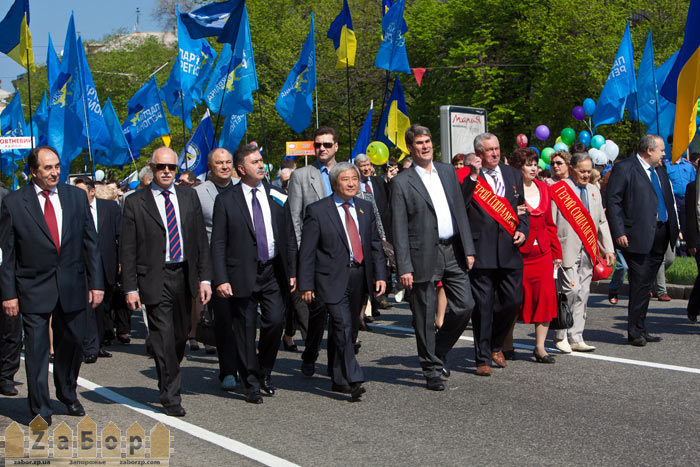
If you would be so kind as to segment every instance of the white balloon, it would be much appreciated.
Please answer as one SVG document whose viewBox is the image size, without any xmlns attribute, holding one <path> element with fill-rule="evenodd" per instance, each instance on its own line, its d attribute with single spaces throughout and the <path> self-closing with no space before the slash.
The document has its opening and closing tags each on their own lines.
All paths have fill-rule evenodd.
<svg viewBox="0 0 700 467">
<path fill-rule="evenodd" d="M 99 182 L 103 181 L 105 177 L 105 173 L 103 170 L 99 169 L 95 171 L 95 181 Z"/>
<path fill-rule="evenodd" d="M 594 165 L 605 165 L 607 161 L 607 158 L 605 154 L 600 150 L 595 148 L 592 148 L 588 151 Z"/>
<path fill-rule="evenodd" d="M 616 143 L 612 141 L 608 141 L 602 149 L 605 154 L 610 162 L 612 162 L 618 157 L 619 153 L 619 148 Z"/>
</svg>

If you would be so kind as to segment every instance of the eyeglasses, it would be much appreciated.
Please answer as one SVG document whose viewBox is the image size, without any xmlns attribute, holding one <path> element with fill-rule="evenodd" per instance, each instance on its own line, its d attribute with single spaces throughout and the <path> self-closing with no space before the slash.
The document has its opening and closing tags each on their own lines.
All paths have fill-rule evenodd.
<svg viewBox="0 0 700 467">
<path fill-rule="evenodd" d="M 335 144 L 336 143 L 330 142 L 314 142 L 314 148 L 317 149 L 321 148 L 322 146 L 328 149 L 332 148 Z"/>
<path fill-rule="evenodd" d="M 554 161 L 550 164 L 553 165 L 563 165 L 566 163 L 562 161 Z"/>
<path fill-rule="evenodd" d="M 158 171 L 164 171 L 166 168 L 170 170 L 168 171 L 175 172 L 177 169 L 177 164 L 170 164 L 156 163 L 158 164 L 153 164 L 153 168 Z"/>
</svg>

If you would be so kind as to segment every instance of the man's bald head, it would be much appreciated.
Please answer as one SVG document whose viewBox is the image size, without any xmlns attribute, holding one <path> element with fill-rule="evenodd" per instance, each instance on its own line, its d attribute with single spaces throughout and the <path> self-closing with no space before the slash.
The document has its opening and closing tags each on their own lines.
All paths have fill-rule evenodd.
<svg viewBox="0 0 700 467">
<path fill-rule="evenodd" d="M 163 146 L 156 149 L 153 153 L 149 164 L 153 173 L 153 181 L 160 187 L 167 190 L 173 183 L 177 170 L 177 155 L 172 149 Z"/>
</svg>

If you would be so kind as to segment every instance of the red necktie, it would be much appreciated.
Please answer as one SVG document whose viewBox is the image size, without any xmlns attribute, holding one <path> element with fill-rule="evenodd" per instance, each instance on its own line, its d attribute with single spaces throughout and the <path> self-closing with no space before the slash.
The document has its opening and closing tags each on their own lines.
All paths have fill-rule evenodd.
<svg viewBox="0 0 700 467">
<path fill-rule="evenodd" d="M 354 220 L 349 210 L 350 205 L 348 202 L 341 204 L 345 211 L 345 220 L 346 228 L 350 241 L 354 259 L 354 262 L 358 263 L 362 263 L 363 259 L 363 255 L 361 242 L 358 230 Z"/>
<path fill-rule="evenodd" d="M 45 198 L 44 214 L 45 220 L 58 253 L 60 254 L 60 240 L 57 221 L 54 208 L 49 198 L 50 192 L 49 190 L 42 190 L 41 194 L 42 193 Z"/>
<path fill-rule="evenodd" d="M 373 194 L 369 180 L 368 178 L 365 182 L 365 192 L 369 194 Z"/>
</svg>

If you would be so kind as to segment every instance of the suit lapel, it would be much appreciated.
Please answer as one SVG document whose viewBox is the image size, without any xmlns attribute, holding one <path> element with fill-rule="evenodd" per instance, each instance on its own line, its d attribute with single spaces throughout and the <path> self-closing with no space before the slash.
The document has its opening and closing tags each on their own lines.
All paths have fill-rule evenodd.
<svg viewBox="0 0 700 467">
<path fill-rule="evenodd" d="M 322 184 L 320 169 L 313 165 L 312 166 L 316 170 L 310 170 L 309 173 L 310 182 L 312 189 L 317 193 L 318 199 L 322 199 L 326 197 L 325 191 L 323 187 L 323 182 Z"/>
<path fill-rule="evenodd" d="M 350 247 L 348 243 L 347 236 L 334 200 L 332 196 L 324 199 L 326 199 L 327 207 L 329 211 L 328 216 L 332 224 L 333 224 L 341 238 L 343 243 L 348 251 L 350 253 Z"/>
<path fill-rule="evenodd" d="M 37 195 L 33 183 L 31 183 L 22 188 L 24 191 L 23 195 L 25 203 L 25 207 L 31 216 L 49 240 L 53 243 L 53 241 L 43 214 L 38 198 L 41 195 Z"/>
<path fill-rule="evenodd" d="M 241 213 L 253 237 L 255 237 L 255 232 L 251 215 L 246 202 L 242 182 L 233 187 L 233 197 L 234 201 Z"/>
<path fill-rule="evenodd" d="M 180 233 L 181 237 L 182 245 L 185 245 L 186 238 L 185 227 L 188 223 L 190 210 L 185 208 L 185 203 L 189 202 L 184 194 L 182 189 L 181 189 L 176 185 L 174 186 L 177 198 L 178 204 L 178 208 L 180 216 Z"/>
<path fill-rule="evenodd" d="M 206 183 L 206 191 L 209 195 L 211 199 L 212 204 L 212 206 L 215 201 L 216 195 L 217 197 L 218 192 L 214 183 L 210 181 Z"/>
<path fill-rule="evenodd" d="M 455 207 L 453 203 L 453 199 L 449 195 L 450 190 L 446 189 L 449 183 L 448 179 L 449 175 L 448 169 L 451 169 L 451 167 L 446 167 L 442 165 L 436 165 L 436 169 L 438 173 L 448 205 L 453 216 L 455 212 Z"/>
<path fill-rule="evenodd" d="M 641 163 L 637 158 L 636 154 L 634 157 L 635 158 L 635 162 L 633 165 L 640 176 L 645 180 L 648 185 L 649 189 L 650 187 L 654 193 L 654 197 L 656 192 L 655 191 L 652 183 L 651 182 L 649 174 L 646 172 Z M 657 174 L 658 176 L 658 171 Z"/>
<path fill-rule="evenodd" d="M 512 202 L 515 200 L 515 182 L 510 176 L 507 170 L 505 170 L 503 164 L 499 164 L 499 166 L 501 173 L 504 185 L 504 194 L 506 199 Z"/>
<path fill-rule="evenodd" d="M 408 176 L 410 179 L 410 184 L 424 199 L 428 204 L 431 210 L 435 211 L 432 201 L 428 192 L 420 177 L 417 172 L 415 167 L 411 167 L 408 171 Z"/>
<path fill-rule="evenodd" d="M 270 210 L 270 215 L 272 226 L 273 235 L 276 242 L 279 237 L 280 239 L 279 233 L 277 229 L 276 214 L 276 209 L 280 206 L 270 194 L 271 192 L 271 188 L 269 184 L 263 181 L 263 187 L 265 191 L 267 198 Z"/>
<path fill-rule="evenodd" d="M 147 187 L 143 190 L 147 190 L 142 197 L 142 202 L 144 206 L 144 210 L 152 217 L 163 230 L 165 230 L 165 227 L 161 218 L 157 205 L 155 201 L 154 195 L 150 187 Z"/>
<path fill-rule="evenodd" d="M 61 243 L 63 243 L 67 240 L 67 236 L 69 232 L 69 223 L 75 219 L 78 219 L 77 213 L 75 212 L 77 207 L 72 203 L 64 187 L 59 186 L 58 193 L 59 200 L 61 204 L 62 218 L 61 239 Z"/>
</svg>

